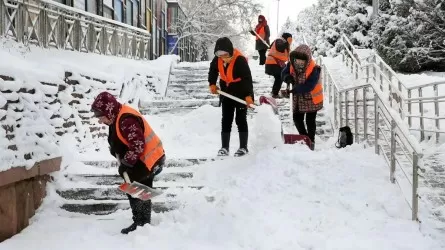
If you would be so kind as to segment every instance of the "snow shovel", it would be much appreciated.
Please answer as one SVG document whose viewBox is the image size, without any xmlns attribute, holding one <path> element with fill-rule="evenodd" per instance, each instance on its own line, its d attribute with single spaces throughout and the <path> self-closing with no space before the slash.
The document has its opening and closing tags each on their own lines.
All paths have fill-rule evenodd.
<svg viewBox="0 0 445 250">
<path fill-rule="evenodd" d="M 120 185 L 119 184 L 119 189 L 124 192 L 135 198 L 145 201 L 149 200 L 153 198 L 162 194 L 163 192 L 159 190 L 151 188 L 138 182 L 131 182 L 127 173 L 128 172 L 123 172 L 123 176 L 125 181 L 126 182 Z"/>
<path fill-rule="evenodd" d="M 253 29 L 250 30 L 257 36 L 255 37 L 257 37 L 266 45 L 269 50 L 270 48 L 270 47 L 264 39 L 260 37 L 258 33 L 255 33 L 257 32 Z"/>
<path fill-rule="evenodd" d="M 231 99 L 241 103 L 247 105 L 246 101 L 234 96 L 227 93 L 223 91 L 219 90 L 217 90 L 218 93 Z M 253 109 L 257 107 L 255 104 L 250 104 L 249 107 Z"/>
<path fill-rule="evenodd" d="M 312 148 L 312 143 L 309 137 L 305 135 L 293 134 L 284 134 L 284 132 L 282 129 L 282 136 L 285 144 L 294 144 L 296 143 L 305 144 L 310 148 Z M 290 105 L 290 114 L 289 118 L 292 119 L 293 115 L 293 109 L 292 111 L 293 105 L 293 96 L 292 92 L 289 93 Z"/>
</svg>

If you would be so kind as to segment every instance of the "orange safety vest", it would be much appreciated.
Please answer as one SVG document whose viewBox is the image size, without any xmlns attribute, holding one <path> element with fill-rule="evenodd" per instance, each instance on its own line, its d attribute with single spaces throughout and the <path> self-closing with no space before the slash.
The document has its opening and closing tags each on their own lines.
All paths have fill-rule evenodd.
<svg viewBox="0 0 445 250">
<path fill-rule="evenodd" d="M 323 102 L 324 97 L 323 96 L 323 90 L 322 83 L 319 81 L 314 88 L 310 93 L 312 98 L 312 102 L 315 104 L 319 104 L 319 103 Z M 312 59 L 306 69 L 305 74 L 306 79 L 309 77 L 313 70 L 315 66 L 316 65 L 315 60 Z M 290 68 L 290 73 L 293 74 L 294 74 L 295 71 L 293 66 L 291 63 Z"/>
<path fill-rule="evenodd" d="M 264 40 L 266 36 L 265 30 L 265 26 L 264 26 L 260 28 L 260 30 L 257 34 Z M 259 40 L 258 36 L 255 36 L 257 41 L 258 40 Z"/>
<path fill-rule="evenodd" d="M 144 132 L 145 144 L 144 149 L 139 159 L 144 163 L 147 168 L 151 171 L 157 161 L 165 154 L 164 151 L 161 140 L 159 138 L 154 132 L 148 123 L 142 115 L 137 111 L 131 107 L 124 104 L 121 109 L 117 117 L 116 128 L 116 132 L 119 139 L 127 146 L 129 145 L 128 141 L 123 137 L 120 131 L 120 126 L 119 121 L 122 115 L 127 114 L 131 114 L 138 117 L 143 121 L 144 125 L 143 130 L 144 128 Z"/>
<path fill-rule="evenodd" d="M 287 50 L 286 48 L 284 52 L 279 52 L 276 48 L 276 44 L 277 40 L 281 40 L 284 42 L 286 42 L 286 40 L 282 38 L 277 38 L 279 39 L 276 39 L 269 51 L 266 59 L 265 64 L 271 64 L 269 65 L 278 64 L 277 61 L 278 60 L 282 61 L 284 63 L 288 60 L 289 54 L 288 48 Z"/>
<path fill-rule="evenodd" d="M 224 61 L 220 58 L 218 58 L 218 68 L 221 81 L 222 80 L 225 82 L 227 87 L 232 83 L 238 82 L 241 81 L 241 78 L 238 78 L 234 79 L 233 76 L 233 70 L 236 60 L 239 56 L 243 56 L 244 57 L 241 52 L 237 49 L 234 49 L 233 57 L 228 66 L 227 70 L 227 74 L 225 73 L 224 68 Z"/>
</svg>

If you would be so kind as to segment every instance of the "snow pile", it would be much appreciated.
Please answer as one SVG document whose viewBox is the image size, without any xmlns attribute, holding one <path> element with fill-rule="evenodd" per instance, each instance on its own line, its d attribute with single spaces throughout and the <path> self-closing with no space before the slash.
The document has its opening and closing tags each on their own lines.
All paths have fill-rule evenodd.
<svg viewBox="0 0 445 250">
<path fill-rule="evenodd" d="M 97 120 L 91 118 L 90 105 L 94 97 L 100 92 L 106 90 L 119 97 L 122 102 L 127 102 L 136 107 L 140 100 L 150 99 L 165 92 L 171 64 L 177 62 L 177 56 L 168 56 L 162 57 L 155 61 L 138 61 L 130 59 L 60 50 L 38 48 L 33 46 L 27 47 L 7 39 L 0 39 L 0 110 L 0 119 L 2 123 L 1 136 L 8 139 L 0 142 L 0 172 L 14 166 L 32 166 L 35 162 L 60 155 L 58 148 L 60 136 L 66 133 L 72 134 L 75 139 L 70 146 L 72 151 L 82 151 L 94 145 L 94 138 L 104 135 L 105 127 L 97 127 Z"/>
<path fill-rule="evenodd" d="M 320 151 L 311 151 L 302 145 L 280 145 L 274 149 L 265 148 L 242 158 L 232 158 L 203 165 L 195 172 L 193 181 L 206 185 L 201 191 L 190 191 L 182 193 L 174 199 L 183 205 L 175 211 L 153 215 L 153 225 L 148 225 L 128 235 L 122 235 L 118 232 L 131 221 L 130 211 L 123 211 L 103 217 L 83 215 L 69 218 L 68 213 L 57 208 L 57 195 L 51 193 L 29 227 L 19 234 L 1 244 L 0 249 L 27 249 L 32 241 L 33 249 L 57 250 L 61 245 L 65 249 L 123 249 L 145 249 L 149 246 L 155 249 L 305 249 L 346 249 L 437 250 L 444 246 L 442 242 L 419 232 L 417 223 L 410 220 L 410 210 L 403 199 L 398 187 L 389 182 L 387 167 L 380 157 L 374 154 L 372 148 L 363 151 L 362 145 L 355 145 L 341 150 L 331 149 Z M 212 202 L 207 201 L 209 196 L 215 197 Z"/>
</svg>

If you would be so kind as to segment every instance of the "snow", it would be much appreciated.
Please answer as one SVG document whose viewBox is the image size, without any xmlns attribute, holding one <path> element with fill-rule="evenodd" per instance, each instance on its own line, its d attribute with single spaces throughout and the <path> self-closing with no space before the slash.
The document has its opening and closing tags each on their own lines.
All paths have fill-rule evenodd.
<svg viewBox="0 0 445 250">
<path fill-rule="evenodd" d="M 2 125 L 9 126 L 14 129 L 11 133 L 1 128 L 2 139 L 6 136 L 14 136 L 9 140 L 3 140 L 0 144 L 0 171 L 4 171 L 12 167 L 24 166 L 28 168 L 33 166 L 38 161 L 59 156 L 60 137 L 56 133 L 61 131 L 65 133 L 72 133 L 75 139 L 70 142 L 79 147 L 70 151 L 84 151 L 95 143 L 88 125 L 81 124 L 92 116 L 89 112 L 92 100 L 99 92 L 107 90 L 117 95 L 122 102 L 136 103 L 165 93 L 171 64 L 175 64 L 178 60 L 178 56 L 163 56 L 154 61 L 140 61 L 124 58 L 51 49 L 44 49 L 33 46 L 28 47 L 10 40 L 2 38 L 0 42 L 0 75 L 12 77 L 13 81 L 0 79 L 0 118 L 6 114 L 6 119 L 2 121 Z M 65 82 L 65 72 L 71 72 L 69 79 L 79 83 L 74 85 Z M 75 126 L 65 127 L 65 123 L 74 122 Z M 8 147 L 16 144 L 17 150 Z M 8 101 L 12 103 L 5 106 Z M 93 78 L 88 80 L 86 76 Z"/>
<path fill-rule="evenodd" d="M 106 174 L 115 173 L 117 169 L 107 169 L 83 165 L 80 160 L 111 159 L 105 137 L 98 140 L 85 137 L 82 150 L 76 147 L 78 135 L 67 133 L 58 139 L 58 150 L 63 157 L 63 169 L 54 175 L 56 181 L 47 185 L 48 195 L 27 228 L 17 235 L 1 243 L 0 250 L 26 250 L 32 245 L 33 250 L 83 249 L 163 249 L 338 249 L 416 249 L 435 250 L 445 248 L 443 237 L 436 234 L 432 224 L 423 221 L 421 232 L 417 222 L 411 221 L 411 212 L 398 186 L 390 183 L 388 179 L 389 170 L 382 157 L 374 154 L 374 149 L 358 143 L 343 149 L 334 148 L 332 139 L 327 141 L 317 140 L 317 151 L 311 151 L 304 145 L 283 145 L 280 136 L 281 127 L 278 118 L 267 105 L 262 105 L 249 115 L 249 144 L 250 154 L 244 157 L 211 162 L 187 169 L 193 171 L 193 177 L 190 181 L 205 186 L 200 190 L 183 190 L 173 199 L 181 205 L 177 210 L 153 215 L 153 224 L 145 226 L 128 235 L 120 235 L 120 229 L 131 223 L 131 211 L 121 211 L 105 216 L 83 215 L 68 212 L 59 208 L 65 201 L 54 191 L 59 188 L 85 187 L 85 183 L 73 183 L 62 177 L 68 173 L 87 173 Z M 207 105 L 180 116 L 172 114 L 146 116 L 147 120 L 162 140 L 169 158 L 204 157 L 214 157 L 220 146 L 220 108 Z M 152 70 L 157 62 L 128 62 L 122 58 L 98 57 L 110 66 L 97 65 L 97 75 L 103 75 L 111 86 L 116 82 L 127 82 L 139 72 L 160 79 L 159 72 L 163 72 L 168 64 L 158 65 L 159 71 Z M 50 51 L 45 62 L 57 69 L 51 61 L 51 53 L 56 54 L 64 67 L 74 67 L 77 59 L 78 75 L 80 71 L 93 72 L 95 55 L 82 54 L 70 56 L 70 51 Z M 60 81 L 59 72 L 49 70 L 36 55 L 36 61 L 26 60 L 29 66 L 40 67 L 51 77 Z M 125 86 L 126 98 L 132 99 L 141 87 L 139 82 Z M 232 131 L 231 152 L 238 147 L 238 137 L 235 124 Z M 80 105 L 70 110 L 60 108 L 65 116 L 78 113 Z M 266 80 L 263 70 L 256 68 L 254 78 Z M 62 106 L 73 98 L 69 89 L 63 98 Z M 92 151 L 93 141 L 104 149 L 98 152 Z M 91 82 L 79 77 L 81 86 L 91 86 Z M 41 117 L 29 115 L 29 119 L 43 119 L 48 116 L 42 113 Z M 0 71 L 9 72 L 1 60 Z M 337 59 L 327 59 L 332 66 L 338 63 Z M 161 81 L 156 81 L 156 88 L 162 92 Z M 34 126 L 38 131 L 50 128 Z M 214 196 L 213 202 L 208 201 L 207 196 Z M 82 67 L 84 60 L 91 60 Z M 16 79 L 21 79 L 19 74 L 15 74 Z M 23 105 L 32 105 L 24 100 Z M 35 124 L 46 124 L 37 120 Z"/>
<path fill-rule="evenodd" d="M 263 140 L 251 142 L 257 149 L 244 158 L 233 158 L 203 165 L 196 169 L 193 181 L 206 185 L 202 192 L 190 191 L 181 193 L 176 199 L 181 205 L 178 210 L 154 215 L 153 225 L 148 225 L 127 236 L 122 235 L 118 232 L 131 221 L 130 211 L 122 211 L 106 216 L 73 215 L 56 207 L 62 201 L 51 191 L 28 228 L 0 245 L 0 249 L 27 249 L 31 241 L 34 249 L 79 249 L 83 248 L 106 249 L 144 249 L 148 246 L 155 249 L 342 249 L 440 249 L 441 242 L 419 232 L 416 223 L 410 220 L 410 212 L 403 199 L 397 186 L 392 185 L 388 180 L 386 165 L 380 157 L 374 155 L 372 148 L 364 149 L 362 144 L 339 150 L 332 148 L 314 152 L 301 145 L 278 145 L 271 147 L 267 140 L 276 141 L 276 134 L 263 135 Z M 258 112 L 259 119 L 269 120 L 272 111 L 263 105 Z M 192 146 L 217 149 L 215 145 L 198 138 Z M 194 130 L 203 129 L 208 125 L 194 119 Z M 204 108 L 196 112 L 208 117 L 213 110 Z M 216 197 L 212 203 L 205 200 L 208 194 Z M 183 127 L 183 135 L 190 131 L 188 127 Z"/>
</svg>

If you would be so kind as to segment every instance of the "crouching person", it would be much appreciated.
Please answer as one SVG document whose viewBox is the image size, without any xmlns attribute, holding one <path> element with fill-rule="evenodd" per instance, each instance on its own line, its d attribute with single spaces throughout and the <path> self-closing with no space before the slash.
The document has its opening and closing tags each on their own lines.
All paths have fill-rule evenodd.
<svg viewBox="0 0 445 250">
<path fill-rule="evenodd" d="M 306 45 L 300 45 L 289 54 L 289 61 L 282 73 L 282 79 L 288 84 L 292 84 L 293 102 L 293 119 L 296 127 L 300 135 L 305 135 L 309 137 L 312 142 L 312 151 L 314 147 L 316 128 L 316 117 L 319 110 L 323 108 L 323 91 L 320 79 L 321 68 L 316 63 L 312 56 L 310 48 Z M 304 123 L 304 118 L 306 121 L 306 127 Z"/>
<path fill-rule="evenodd" d="M 110 152 L 120 163 L 118 172 L 122 178 L 125 171 L 132 182 L 136 181 L 149 187 L 153 187 L 153 177 L 161 172 L 165 159 L 165 153 L 161 141 L 152 129 L 144 117 L 138 111 L 127 105 L 119 103 L 114 96 L 107 92 L 102 92 L 97 96 L 92 105 L 92 109 L 94 116 L 98 118 L 100 124 L 105 124 L 109 126 L 108 142 L 110 147 Z M 127 234 L 137 228 L 151 222 L 151 200 L 145 201 L 134 198 L 127 194 L 132 212 L 133 216 L 133 222 L 129 227 L 122 229 L 121 233 Z"/>
</svg>

